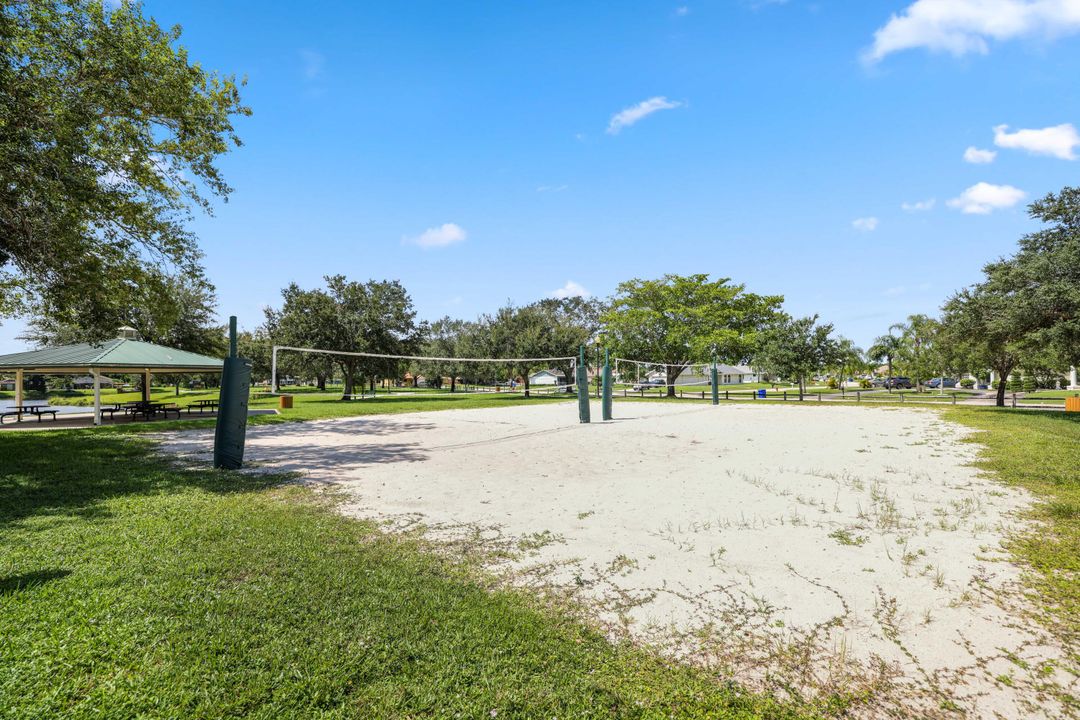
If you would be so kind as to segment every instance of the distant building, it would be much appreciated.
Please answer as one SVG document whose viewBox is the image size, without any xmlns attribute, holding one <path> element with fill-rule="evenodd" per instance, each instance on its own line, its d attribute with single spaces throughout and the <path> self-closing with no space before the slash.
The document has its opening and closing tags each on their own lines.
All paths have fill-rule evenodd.
<svg viewBox="0 0 1080 720">
<path fill-rule="evenodd" d="M 72 386 L 76 389 L 92 389 L 94 386 L 94 378 L 91 376 L 80 376 L 73 379 Z M 100 378 L 100 387 L 105 388 L 114 388 L 115 382 L 111 379 L 102 375 Z"/>
<path fill-rule="evenodd" d="M 558 385 L 565 384 L 565 374 L 557 369 L 545 369 L 529 375 L 529 381 L 530 385 Z"/>
</svg>

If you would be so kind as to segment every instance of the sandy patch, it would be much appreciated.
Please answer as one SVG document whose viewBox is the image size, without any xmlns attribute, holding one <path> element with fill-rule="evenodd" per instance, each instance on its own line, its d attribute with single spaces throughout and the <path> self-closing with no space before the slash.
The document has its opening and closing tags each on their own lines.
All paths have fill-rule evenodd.
<svg viewBox="0 0 1080 720">
<path fill-rule="evenodd" d="M 881 699 L 861 715 L 901 708 L 949 716 L 952 707 L 978 717 L 1056 717 L 1064 712 L 1046 689 L 1077 682 L 1046 662 L 1060 656 L 1047 636 L 1025 618 L 1017 586 L 1019 573 L 1000 548 L 1003 537 L 1021 527 L 1017 512 L 1030 501 L 1026 494 L 997 484 L 971 467 L 977 447 L 960 441 L 967 431 L 929 411 L 873 408 L 619 403 L 616 422 L 578 425 L 573 404 L 431 412 L 258 427 L 249 430 L 247 459 L 343 488 L 351 497 L 347 513 L 393 520 L 399 526 L 421 522 L 445 537 L 477 527 L 521 550 L 512 567 L 515 582 L 567 589 L 585 600 L 613 634 L 625 633 L 758 686 L 797 688 L 810 693 L 842 687 L 873 687 Z M 207 453 L 207 432 L 172 436 L 165 447 L 179 453 Z"/>
</svg>

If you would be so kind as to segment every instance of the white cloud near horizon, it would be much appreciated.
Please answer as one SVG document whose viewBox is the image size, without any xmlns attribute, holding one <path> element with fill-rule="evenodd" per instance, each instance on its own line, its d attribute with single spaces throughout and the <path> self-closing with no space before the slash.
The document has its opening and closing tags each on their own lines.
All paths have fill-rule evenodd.
<svg viewBox="0 0 1080 720">
<path fill-rule="evenodd" d="M 951 207 L 961 210 L 964 214 L 989 214 L 995 210 L 1012 207 L 1021 201 L 1026 195 L 1024 191 L 1009 185 L 997 185 L 984 182 L 980 182 L 963 191 L 959 197 L 949 200 L 947 204 Z"/>
<path fill-rule="evenodd" d="M 903 202 L 901 205 L 902 210 L 906 212 L 920 212 L 932 210 L 936 204 L 936 199 L 932 198 L 926 200 L 911 202 Z"/>
<path fill-rule="evenodd" d="M 874 32 L 874 43 L 863 55 L 864 61 L 872 64 L 880 61 L 891 53 L 918 48 L 947 53 L 957 57 L 972 53 L 987 55 L 990 40 L 999 41 L 1031 37 L 1049 40 L 1080 31 L 1080 0 L 916 0 L 899 14 L 893 14 L 887 23 Z"/>
<path fill-rule="evenodd" d="M 858 218 L 852 221 L 852 227 L 857 230 L 863 232 L 870 232 L 875 230 L 879 224 L 879 219 L 876 217 L 864 217 L 862 218 Z"/>
<path fill-rule="evenodd" d="M 402 238 L 402 244 L 409 245 L 415 245 L 424 249 L 443 247 L 462 242 L 468 237 L 466 231 L 455 223 L 446 223 L 438 227 L 429 228 L 417 236 Z"/>
<path fill-rule="evenodd" d="M 574 297 L 588 298 L 592 296 L 588 290 L 578 283 L 569 279 L 564 286 L 550 292 L 549 297 L 560 299 L 564 299 Z"/>
<path fill-rule="evenodd" d="M 973 146 L 970 146 L 964 151 L 963 158 L 965 162 L 973 164 L 988 164 L 993 162 L 997 155 L 996 151 L 977 148 Z"/>
<path fill-rule="evenodd" d="M 999 147 L 1011 149 L 1022 149 L 1033 155 L 1047 155 L 1067 160 L 1077 160 L 1075 149 L 1080 146 L 1080 134 L 1072 124 L 1068 123 L 1040 129 L 1020 129 L 1010 133 L 1006 124 L 994 127 L 994 144 Z"/>
<path fill-rule="evenodd" d="M 609 122 L 606 132 L 610 134 L 618 134 L 623 128 L 631 126 L 655 112 L 683 107 L 684 103 L 677 101 L 672 101 L 663 96 L 656 96 L 624 109 L 612 116 Z"/>
</svg>

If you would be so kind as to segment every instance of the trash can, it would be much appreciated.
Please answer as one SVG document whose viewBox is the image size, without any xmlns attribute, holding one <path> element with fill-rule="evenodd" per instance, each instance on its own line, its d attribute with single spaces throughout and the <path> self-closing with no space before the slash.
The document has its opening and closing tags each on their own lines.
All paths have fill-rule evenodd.
<svg viewBox="0 0 1080 720">
<path fill-rule="evenodd" d="M 289 395 L 281 395 L 279 398 L 279 409 L 289 409 L 293 408 L 293 396 Z"/>
<path fill-rule="evenodd" d="M 757 397 L 761 399 L 763 399 L 767 397 L 767 393 L 766 389 L 762 388 L 757 390 Z"/>
</svg>

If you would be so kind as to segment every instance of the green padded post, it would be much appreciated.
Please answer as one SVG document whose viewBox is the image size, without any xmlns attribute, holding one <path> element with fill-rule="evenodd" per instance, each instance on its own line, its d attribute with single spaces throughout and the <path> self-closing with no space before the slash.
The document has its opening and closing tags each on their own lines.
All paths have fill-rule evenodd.
<svg viewBox="0 0 1080 720">
<path fill-rule="evenodd" d="M 237 357 L 237 337 L 236 316 L 231 316 L 230 321 L 230 355 L 224 360 L 219 401 L 219 409 L 216 423 L 214 451 L 214 468 L 239 469 L 242 465 L 246 433 L 247 414 L 251 372 L 252 366 L 250 361 Z"/>
<path fill-rule="evenodd" d="M 604 355 L 604 362 L 602 378 L 602 420 L 607 421 L 612 420 L 612 374 L 610 364 L 608 349 L 605 348 Z"/>
<path fill-rule="evenodd" d="M 710 373 L 712 396 L 712 405 L 719 405 L 718 382 L 718 372 L 716 362 L 714 357 Z"/>
<path fill-rule="evenodd" d="M 576 379 L 578 396 L 579 416 L 580 423 L 590 423 L 589 390 L 588 383 L 587 368 L 585 364 L 585 346 L 581 345 L 579 353 L 579 360 L 576 372 Z"/>
</svg>

